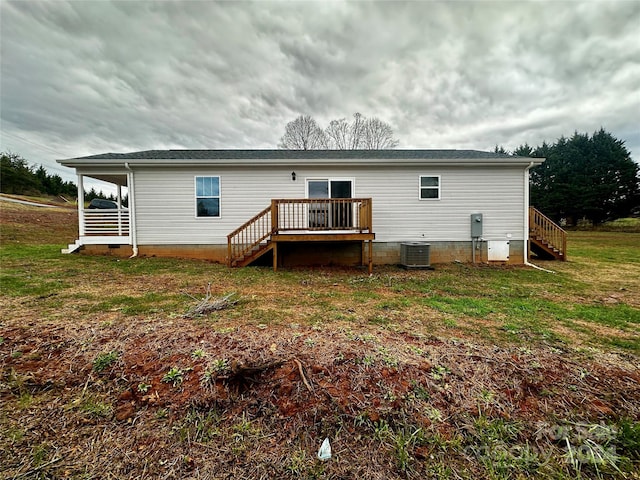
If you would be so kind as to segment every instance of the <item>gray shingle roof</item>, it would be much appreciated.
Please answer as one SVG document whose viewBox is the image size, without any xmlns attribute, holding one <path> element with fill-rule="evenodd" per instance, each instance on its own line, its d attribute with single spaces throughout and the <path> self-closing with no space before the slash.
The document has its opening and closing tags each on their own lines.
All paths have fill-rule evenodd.
<svg viewBox="0 0 640 480">
<path fill-rule="evenodd" d="M 92 159 L 99 160 L 114 159 L 128 160 L 147 159 L 170 160 L 262 160 L 285 159 L 307 159 L 311 160 L 320 159 L 384 159 L 393 160 L 426 159 L 456 160 L 463 159 L 499 159 L 514 158 L 510 155 L 473 150 L 334 150 L 279 150 L 152 150 L 127 153 L 107 153 L 70 159 L 75 160 L 79 159 L 88 160 Z"/>
</svg>

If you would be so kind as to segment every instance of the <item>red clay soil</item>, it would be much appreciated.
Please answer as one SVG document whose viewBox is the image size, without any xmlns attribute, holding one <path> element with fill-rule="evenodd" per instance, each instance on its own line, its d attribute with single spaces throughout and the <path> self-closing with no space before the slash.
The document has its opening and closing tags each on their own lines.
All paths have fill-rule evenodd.
<svg viewBox="0 0 640 480">
<path fill-rule="evenodd" d="M 483 435 L 477 428 L 481 419 L 518 426 L 511 442 L 538 446 L 541 451 L 561 448 L 551 433 L 570 424 L 608 425 L 622 418 L 639 419 L 640 375 L 637 367 L 616 356 L 608 362 L 579 359 L 554 349 L 527 351 L 379 331 L 377 343 L 342 332 L 298 327 L 293 335 L 290 329 L 246 327 L 219 334 L 196 320 L 145 321 L 132 318 L 125 324 L 81 332 L 51 324 L 7 325 L 1 328 L 3 430 L 22 432 L 1 452 L 13 459 L 3 463 L 5 479 L 33 472 L 34 449 L 45 444 L 49 461 L 60 459 L 37 471 L 47 478 L 179 478 L 315 478 L 430 478 L 434 464 L 448 465 L 457 475 L 481 478 L 487 474 L 482 462 L 470 455 Z M 324 437 L 331 437 L 335 453 L 331 464 L 317 464 L 313 457 Z M 399 431 L 422 438 L 406 446 L 410 461 L 406 466 L 397 460 Z M 92 365 L 100 352 L 118 352 L 117 360 L 100 373 Z M 173 367 L 182 370 L 182 380 L 174 385 L 164 377 Z M 107 407 L 97 414 L 91 402 Z"/>
</svg>

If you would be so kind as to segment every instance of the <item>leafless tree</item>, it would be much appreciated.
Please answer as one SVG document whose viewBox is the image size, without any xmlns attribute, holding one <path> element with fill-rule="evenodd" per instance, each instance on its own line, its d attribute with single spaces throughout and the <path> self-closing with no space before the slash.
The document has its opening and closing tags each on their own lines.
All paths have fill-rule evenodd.
<svg viewBox="0 0 640 480">
<path fill-rule="evenodd" d="M 362 143 L 365 124 L 367 120 L 358 112 L 353 115 L 354 119 L 351 125 L 350 131 L 351 135 L 350 144 L 352 149 L 358 149 L 362 147 Z"/>
<path fill-rule="evenodd" d="M 281 149 L 296 150 L 314 150 L 327 148 L 327 141 L 325 133 L 311 116 L 305 115 L 301 115 L 286 125 L 285 132 L 278 146 Z"/>
<path fill-rule="evenodd" d="M 393 149 L 398 145 L 399 141 L 393 138 L 393 131 L 387 123 L 383 122 L 377 118 L 370 118 L 365 121 L 362 136 L 362 141 L 359 148 L 374 150 L 383 149 Z"/>
<path fill-rule="evenodd" d="M 329 144 L 332 149 L 345 150 L 351 148 L 351 127 L 344 118 L 337 120 L 332 120 L 325 131 Z"/>
<path fill-rule="evenodd" d="M 359 113 L 355 113 L 351 124 L 344 118 L 332 120 L 323 132 L 313 118 L 309 116 L 300 116 L 295 120 L 287 124 L 285 134 L 280 141 L 279 148 L 304 150 L 315 149 L 334 149 L 338 150 L 357 149 L 394 149 L 399 143 L 393 136 L 393 131 L 389 124 L 375 117 L 368 119 Z"/>
</svg>

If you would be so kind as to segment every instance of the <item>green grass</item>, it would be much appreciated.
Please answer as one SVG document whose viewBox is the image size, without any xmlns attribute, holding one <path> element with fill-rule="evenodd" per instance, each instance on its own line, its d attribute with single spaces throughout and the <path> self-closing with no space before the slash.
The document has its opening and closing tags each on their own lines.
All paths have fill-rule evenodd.
<svg viewBox="0 0 640 480">
<path fill-rule="evenodd" d="M 85 308 L 89 311 L 119 311 L 123 314 L 129 316 L 162 312 L 172 312 L 176 311 L 178 307 L 185 304 L 185 297 L 178 295 L 169 295 L 160 293 L 150 292 L 139 296 L 123 295 L 116 295 L 101 302 L 90 304 Z"/>
<path fill-rule="evenodd" d="M 104 417 L 109 417 L 113 413 L 113 409 L 112 405 L 102 401 L 96 399 L 90 396 L 90 397 L 83 399 L 83 400 L 79 407 L 81 411 L 85 413 L 88 416 L 97 418 Z"/>
<path fill-rule="evenodd" d="M 236 269 L 197 260 L 158 258 L 119 259 L 114 257 L 79 255 L 60 255 L 58 245 L 5 244 L 0 249 L 0 283 L 4 296 L 37 309 L 44 318 L 64 318 L 64 305 L 72 305 L 85 316 L 109 312 L 127 317 L 151 315 L 180 316 L 194 303 L 185 293 L 200 299 L 208 282 L 220 292 L 237 291 L 242 301 L 232 309 L 210 315 L 215 324 L 288 325 L 293 322 L 320 325 L 341 322 L 383 329 L 408 330 L 419 329 L 416 333 L 454 335 L 458 333 L 477 336 L 487 341 L 514 343 L 561 341 L 572 343 L 574 334 L 582 344 L 639 352 L 640 308 L 631 300 L 640 294 L 640 234 L 590 231 L 569 233 L 569 262 L 543 262 L 544 267 L 556 270 L 554 274 L 526 268 L 477 267 L 458 264 L 437 265 L 435 271 L 407 272 L 391 267 L 375 267 L 373 276 L 364 276 L 361 272 L 340 269 L 317 272 L 302 269 L 274 272 L 266 266 Z"/>
<path fill-rule="evenodd" d="M 120 355 L 119 352 L 111 351 L 112 352 L 103 353 L 99 354 L 93 361 L 93 370 L 98 373 L 103 371 L 110 366 L 116 362 Z"/>
<path fill-rule="evenodd" d="M 632 233 L 633 232 L 640 233 L 640 218 L 622 218 L 607 222 L 604 223 L 598 227 L 598 231 L 616 231 Z"/>
</svg>

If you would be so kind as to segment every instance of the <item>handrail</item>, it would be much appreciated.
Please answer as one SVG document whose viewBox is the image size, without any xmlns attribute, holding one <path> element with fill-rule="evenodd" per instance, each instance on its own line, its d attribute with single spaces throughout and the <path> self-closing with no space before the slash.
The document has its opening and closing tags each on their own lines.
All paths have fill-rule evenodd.
<svg viewBox="0 0 640 480">
<path fill-rule="evenodd" d="M 227 236 L 230 237 L 234 236 L 237 234 L 255 221 L 257 218 L 267 214 L 270 211 L 271 207 L 269 206 L 246 222 L 231 233 Z"/>
<path fill-rule="evenodd" d="M 270 214 L 272 206 L 269 206 L 253 217 L 235 230 L 227 236 L 228 242 L 228 249 L 227 260 L 228 266 L 232 266 L 233 262 L 251 252 L 258 245 L 269 238 L 273 232 Z"/>
<path fill-rule="evenodd" d="M 228 248 L 227 263 L 231 266 L 258 251 L 265 245 L 272 235 L 283 232 L 308 231 L 354 231 L 372 233 L 372 200 L 368 198 L 312 198 L 310 199 L 273 199 L 270 206 L 266 208 L 228 235 Z"/>
<path fill-rule="evenodd" d="M 566 258 L 567 244 L 567 232 L 537 209 L 530 206 L 529 209 L 529 226 L 530 234 L 540 238 L 552 247 L 556 249 Z"/>
</svg>

